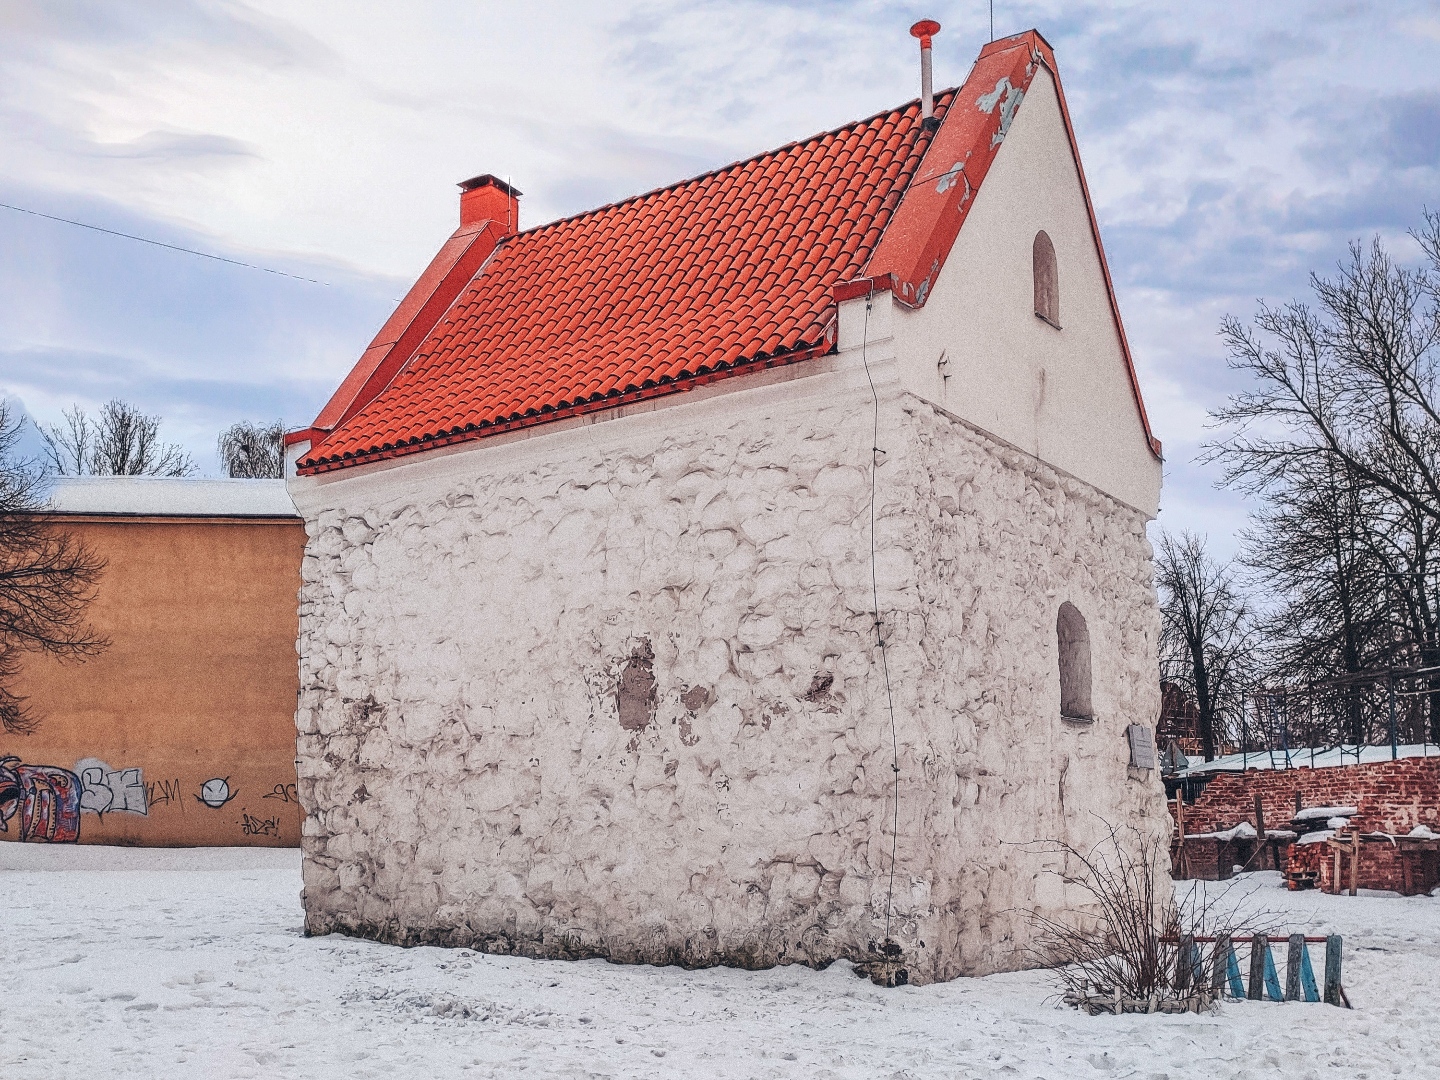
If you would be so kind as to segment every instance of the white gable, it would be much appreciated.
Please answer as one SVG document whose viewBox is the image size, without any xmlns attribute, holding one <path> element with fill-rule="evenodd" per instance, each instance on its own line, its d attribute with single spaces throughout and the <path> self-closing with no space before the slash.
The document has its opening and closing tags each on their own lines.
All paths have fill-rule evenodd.
<svg viewBox="0 0 1440 1080">
<path fill-rule="evenodd" d="M 894 331 L 904 387 L 987 432 L 1067 472 L 1152 517 L 1158 509 L 1162 465 L 1150 448 L 1129 376 L 1082 187 L 1052 76 L 1040 67 L 923 309 L 895 309 Z M 1035 316 L 1031 248 L 1041 229 L 1049 235 L 1058 258 L 1060 329 Z"/>
</svg>

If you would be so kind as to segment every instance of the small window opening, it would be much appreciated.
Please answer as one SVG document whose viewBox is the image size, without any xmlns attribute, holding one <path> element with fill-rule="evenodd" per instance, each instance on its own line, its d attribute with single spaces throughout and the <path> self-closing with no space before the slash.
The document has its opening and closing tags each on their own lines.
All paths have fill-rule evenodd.
<svg viewBox="0 0 1440 1080">
<path fill-rule="evenodd" d="M 1060 606 L 1057 621 L 1062 718 L 1089 722 L 1094 719 L 1091 702 L 1091 645 L 1086 620 L 1077 608 L 1067 602 Z"/>
<path fill-rule="evenodd" d="M 1054 247 L 1047 233 L 1042 230 L 1036 234 L 1032 248 L 1034 288 L 1034 306 L 1035 314 L 1056 328 L 1060 329 L 1058 269 Z"/>
</svg>

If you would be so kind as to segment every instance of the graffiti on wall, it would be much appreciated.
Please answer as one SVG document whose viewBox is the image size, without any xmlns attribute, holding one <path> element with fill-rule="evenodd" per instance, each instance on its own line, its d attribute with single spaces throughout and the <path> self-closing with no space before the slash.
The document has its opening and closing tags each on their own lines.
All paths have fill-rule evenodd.
<svg viewBox="0 0 1440 1080">
<path fill-rule="evenodd" d="M 242 811 L 241 826 L 242 835 L 249 836 L 280 836 L 280 824 L 278 816 L 263 818 L 250 815 L 247 811 Z"/>
<path fill-rule="evenodd" d="M 87 758 L 76 763 L 74 772 L 79 776 L 82 788 L 80 810 L 102 816 L 107 813 L 120 812 L 148 815 L 147 791 L 140 768 L 113 769 L 99 759 Z"/>
<path fill-rule="evenodd" d="M 218 809 L 236 797 L 239 791 L 232 791 L 226 778 L 217 777 L 208 780 L 203 783 L 196 797 L 197 801 L 212 809 Z"/>
<path fill-rule="evenodd" d="M 177 778 L 168 780 L 150 781 L 145 784 L 146 801 L 149 808 L 153 809 L 162 806 L 176 805 L 183 813 L 184 807 L 180 782 Z"/>
<path fill-rule="evenodd" d="M 8 832 L 11 822 L 15 820 L 20 841 L 47 843 L 75 843 L 79 837 L 82 787 L 79 777 L 71 771 L 55 766 L 22 764 L 20 757 L 0 757 L 0 832 Z"/>
<path fill-rule="evenodd" d="M 156 808 L 185 806 L 179 779 L 146 781 L 141 767 L 113 768 L 97 758 L 83 758 L 71 769 L 50 765 L 24 763 L 20 757 L 0 754 L 0 832 L 8 839 L 40 843 L 77 843 L 83 814 L 91 813 L 102 819 L 109 813 L 130 813 L 150 818 Z M 281 837 L 283 814 L 263 816 L 243 810 L 237 823 L 242 837 Z M 230 786 L 229 778 L 214 777 L 201 784 L 194 798 L 210 809 L 220 809 L 236 798 L 240 792 Z M 280 781 L 260 797 L 291 805 L 298 802 L 295 783 Z"/>
</svg>

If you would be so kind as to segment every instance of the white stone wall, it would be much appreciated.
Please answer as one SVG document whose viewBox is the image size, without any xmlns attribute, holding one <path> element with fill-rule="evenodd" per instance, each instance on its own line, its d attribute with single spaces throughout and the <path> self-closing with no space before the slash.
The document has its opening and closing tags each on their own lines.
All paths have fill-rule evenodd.
<svg viewBox="0 0 1440 1080">
<path fill-rule="evenodd" d="M 310 530 L 302 591 L 300 737 L 307 929 L 549 957 L 594 956 L 653 963 L 762 965 L 860 959 L 884 936 L 891 847 L 892 735 L 872 619 L 869 513 L 872 406 L 868 390 L 830 375 L 533 439 L 520 447 L 481 443 L 453 456 L 426 455 L 397 468 L 294 489 Z M 1128 773 L 1124 726 L 1158 715 L 1150 555 L 1140 515 L 908 396 L 883 388 L 875 538 L 901 769 L 892 931 L 914 982 L 1025 965 L 1025 910 L 1064 902 L 1059 863 L 1021 844 L 1051 837 L 1084 843 L 1106 819 L 1167 835 L 1158 778 Z M 1086 615 L 1093 643 L 1095 724 L 1079 730 L 1060 721 L 1055 613 L 1067 599 Z"/>
</svg>

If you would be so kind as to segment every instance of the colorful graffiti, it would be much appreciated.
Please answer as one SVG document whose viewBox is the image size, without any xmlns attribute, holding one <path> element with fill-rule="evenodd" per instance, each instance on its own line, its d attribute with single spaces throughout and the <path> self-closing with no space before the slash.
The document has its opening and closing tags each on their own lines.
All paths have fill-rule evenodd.
<svg viewBox="0 0 1440 1080">
<path fill-rule="evenodd" d="M 79 777 L 71 771 L 54 766 L 22 764 L 20 757 L 0 757 L 0 832 L 8 832 L 10 822 L 18 817 L 18 837 L 21 841 L 45 843 L 76 843 L 79 836 L 83 787 Z"/>
</svg>

